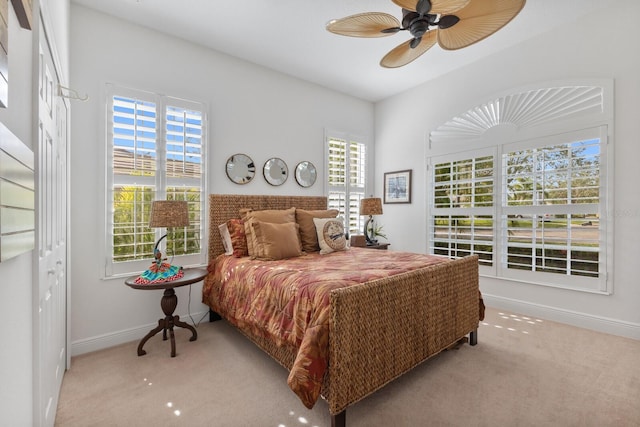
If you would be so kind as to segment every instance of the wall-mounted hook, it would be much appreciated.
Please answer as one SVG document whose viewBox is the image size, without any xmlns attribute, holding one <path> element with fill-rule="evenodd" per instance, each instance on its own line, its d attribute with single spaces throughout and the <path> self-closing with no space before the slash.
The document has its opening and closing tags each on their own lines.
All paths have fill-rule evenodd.
<svg viewBox="0 0 640 427">
<path fill-rule="evenodd" d="M 82 101 L 87 101 L 89 98 L 89 96 L 85 94 L 84 96 L 80 96 L 76 90 L 69 88 L 59 84 L 58 87 L 58 96 L 70 99 Z"/>
</svg>

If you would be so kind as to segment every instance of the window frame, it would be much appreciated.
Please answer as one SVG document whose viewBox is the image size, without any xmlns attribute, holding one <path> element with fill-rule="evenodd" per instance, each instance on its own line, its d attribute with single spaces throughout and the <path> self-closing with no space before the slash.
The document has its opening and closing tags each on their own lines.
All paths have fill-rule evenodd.
<svg viewBox="0 0 640 427">
<path fill-rule="evenodd" d="M 177 255 L 165 254 L 173 264 L 185 266 L 200 266 L 206 264 L 207 235 L 205 231 L 206 221 L 205 215 L 207 188 L 207 146 L 208 122 L 207 105 L 202 102 L 192 101 L 112 84 L 106 82 L 104 92 L 105 119 L 103 123 L 104 129 L 104 159 L 101 163 L 103 172 L 103 186 L 105 193 L 102 199 L 104 216 L 103 220 L 102 247 L 104 263 L 103 278 L 122 277 L 140 272 L 147 269 L 153 257 L 126 261 L 114 261 L 113 252 L 114 229 L 113 214 L 114 210 L 113 199 L 114 186 L 129 182 L 137 186 L 142 185 L 158 189 L 152 200 L 166 200 L 167 190 L 171 188 L 179 188 L 187 185 L 191 188 L 199 188 L 200 200 L 195 214 L 199 217 L 199 224 L 195 227 L 191 226 L 190 232 L 198 233 L 200 252 L 186 255 Z M 141 178 L 140 182 L 136 179 L 114 177 L 113 110 L 113 98 L 119 96 L 154 103 L 155 109 L 155 146 L 156 160 L 154 176 Z M 174 177 L 168 177 L 169 173 L 166 169 L 167 159 L 167 110 L 169 106 L 200 112 L 202 122 L 201 129 L 200 148 L 201 164 L 200 177 L 195 179 Z M 152 229 L 155 243 L 167 232 L 165 228 Z M 163 239 L 163 247 L 167 244 L 167 239 Z"/>
</svg>

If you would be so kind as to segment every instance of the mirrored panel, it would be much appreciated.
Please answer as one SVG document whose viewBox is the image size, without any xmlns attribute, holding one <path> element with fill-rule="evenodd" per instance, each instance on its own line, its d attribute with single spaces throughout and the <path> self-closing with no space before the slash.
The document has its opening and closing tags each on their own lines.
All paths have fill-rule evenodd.
<svg viewBox="0 0 640 427">
<path fill-rule="evenodd" d="M 312 186 L 315 182 L 317 177 L 317 172 L 315 167 L 312 162 L 306 161 L 298 163 L 295 169 L 295 177 L 296 181 L 300 186 L 304 187 L 308 187 Z"/>
<path fill-rule="evenodd" d="M 288 169 L 286 163 L 282 159 L 278 158 L 271 158 L 265 162 L 263 169 L 263 174 L 266 181 L 270 184 L 274 186 L 278 186 L 283 184 L 287 180 L 288 174 Z"/>
<path fill-rule="evenodd" d="M 253 160 L 247 155 L 239 153 L 231 156 L 226 163 L 226 173 L 231 181 L 237 184 L 245 184 L 249 182 L 254 178 L 256 169 Z"/>
</svg>

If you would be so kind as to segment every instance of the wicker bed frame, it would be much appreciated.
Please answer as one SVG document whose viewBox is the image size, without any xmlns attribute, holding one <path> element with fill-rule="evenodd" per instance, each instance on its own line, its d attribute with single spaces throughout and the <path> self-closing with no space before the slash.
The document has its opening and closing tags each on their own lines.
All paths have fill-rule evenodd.
<svg viewBox="0 0 640 427">
<path fill-rule="evenodd" d="M 474 346 L 477 342 L 477 328 L 479 323 L 478 260 L 476 255 L 351 287 L 337 289 L 331 292 L 330 300 L 331 308 L 328 370 L 324 380 L 322 395 L 328 403 L 332 426 L 344 426 L 346 422 L 346 408 L 371 394 L 432 356 L 437 354 L 469 334 L 469 343 Z M 303 196 L 209 195 L 209 260 L 224 252 L 217 226 L 231 218 L 238 218 L 240 208 L 267 209 L 283 209 L 294 207 L 310 210 L 327 208 L 327 197 Z M 292 347 L 279 347 L 268 340 L 240 331 L 288 370 L 292 367 L 297 350 Z M 211 312 L 210 320 L 219 319 L 216 313 Z"/>
</svg>

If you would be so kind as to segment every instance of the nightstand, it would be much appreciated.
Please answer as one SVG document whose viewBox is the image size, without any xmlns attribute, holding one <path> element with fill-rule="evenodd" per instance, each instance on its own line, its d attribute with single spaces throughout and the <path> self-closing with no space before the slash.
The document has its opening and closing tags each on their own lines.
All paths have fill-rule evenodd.
<svg viewBox="0 0 640 427">
<path fill-rule="evenodd" d="M 177 305 L 177 297 L 175 294 L 174 288 L 199 282 L 205 278 L 207 274 L 206 268 L 190 268 L 184 270 L 184 275 L 179 279 L 167 282 L 144 284 L 140 284 L 134 283 L 139 276 L 133 276 L 126 279 L 125 284 L 135 289 L 153 290 L 160 289 L 164 289 L 164 293 L 161 301 L 161 307 L 165 315 L 165 317 L 158 320 L 158 326 L 153 329 L 140 341 L 137 351 L 138 357 L 147 353 L 143 349 L 144 344 L 153 336 L 163 330 L 163 340 L 167 340 L 167 331 L 169 331 L 171 346 L 171 357 L 175 357 L 176 353 L 176 349 L 174 333 L 174 326 L 185 328 L 190 330 L 193 334 L 189 341 L 195 341 L 197 338 L 197 333 L 194 327 L 187 323 L 180 320 L 178 315 L 174 316 L 173 313 Z"/>
<path fill-rule="evenodd" d="M 383 250 L 387 250 L 388 246 L 390 246 L 390 243 L 377 243 L 379 244 L 362 246 L 363 248 L 374 249 Z"/>
</svg>

